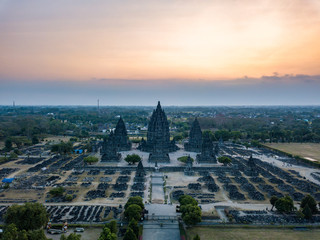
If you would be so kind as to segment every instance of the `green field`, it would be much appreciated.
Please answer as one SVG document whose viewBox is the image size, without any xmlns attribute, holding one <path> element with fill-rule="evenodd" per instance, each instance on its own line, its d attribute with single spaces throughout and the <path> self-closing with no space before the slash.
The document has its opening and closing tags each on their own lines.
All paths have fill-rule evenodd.
<svg viewBox="0 0 320 240">
<path fill-rule="evenodd" d="M 320 144 L 314 143 L 270 143 L 268 144 L 264 144 L 264 145 L 269 147 L 275 149 L 288 153 L 292 154 L 292 155 L 301 157 L 311 161 L 317 160 L 316 161 L 320 162 Z"/>
<path fill-rule="evenodd" d="M 301 231 L 291 229 L 267 228 L 230 228 L 200 227 L 194 227 L 187 230 L 188 240 L 192 240 L 195 235 L 198 234 L 201 240 L 230 240 L 228 239 L 237 240 L 273 240 L 278 239 L 285 240 L 316 239 L 320 239 L 320 229 L 316 229 Z"/>
</svg>

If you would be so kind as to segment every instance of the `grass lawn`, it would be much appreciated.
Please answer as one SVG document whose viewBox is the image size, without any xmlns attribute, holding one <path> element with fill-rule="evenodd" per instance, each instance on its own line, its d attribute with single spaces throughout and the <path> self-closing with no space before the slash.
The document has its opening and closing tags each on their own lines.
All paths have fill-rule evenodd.
<svg viewBox="0 0 320 240">
<path fill-rule="evenodd" d="M 198 234 L 201 240 L 225 240 L 229 239 L 236 240 L 269 240 L 280 239 L 282 240 L 319 239 L 320 233 L 320 229 L 316 229 L 301 231 L 291 229 L 263 228 L 229 228 L 199 227 L 194 227 L 187 231 L 188 240 L 192 240 L 195 235 Z"/>
<path fill-rule="evenodd" d="M 289 153 L 293 155 L 296 155 L 312 161 L 312 159 L 317 161 L 320 162 L 320 144 L 314 143 L 269 143 L 264 145 L 282 151 Z"/>
</svg>

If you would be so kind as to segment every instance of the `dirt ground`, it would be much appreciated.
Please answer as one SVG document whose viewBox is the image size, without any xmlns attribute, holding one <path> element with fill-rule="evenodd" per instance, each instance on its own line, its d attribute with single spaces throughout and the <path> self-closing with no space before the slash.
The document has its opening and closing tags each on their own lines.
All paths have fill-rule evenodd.
<svg viewBox="0 0 320 240">
<path fill-rule="evenodd" d="M 316 160 L 316 161 L 320 162 L 320 144 L 314 143 L 273 143 L 269 144 L 265 144 L 266 146 L 295 155 L 305 158 L 312 161 L 312 159 Z"/>
</svg>

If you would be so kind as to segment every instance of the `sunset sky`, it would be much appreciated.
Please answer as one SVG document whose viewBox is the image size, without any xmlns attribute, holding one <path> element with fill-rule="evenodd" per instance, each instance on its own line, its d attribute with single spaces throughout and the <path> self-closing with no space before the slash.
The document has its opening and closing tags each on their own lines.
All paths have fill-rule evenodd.
<svg viewBox="0 0 320 240">
<path fill-rule="evenodd" d="M 169 105 L 273 105 L 320 104 L 320 0 L 314 0 L 172 0 L 114 0 L 92 0 L 88 1 L 78 0 L 32 0 L 24 1 L 0 0 L 0 105 L 11 104 L 13 100 L 22 105 L 43 104 L 62 105 L 93 105 L 99 97 L 104 105 L 154 105 L 158 99 Z M 232 99 L 222 99 L 227 93 L 232 95 Z"/>
</svg>

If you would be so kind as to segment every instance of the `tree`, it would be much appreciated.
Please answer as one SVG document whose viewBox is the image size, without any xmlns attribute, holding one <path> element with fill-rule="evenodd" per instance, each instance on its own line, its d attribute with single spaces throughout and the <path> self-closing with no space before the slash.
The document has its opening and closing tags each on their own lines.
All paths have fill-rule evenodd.
<svg viewBox="0 0 320 240">
<path fill-rule="evenodd" d="M 305 218 L 307 219 L 311 219 L 312 217 L 312 212 L 309 206 L 310 205 L 307 205 L 303 208 L 302 213 L 303 213 Z"/>
<path fill-rule="evenodd" d="M 18 157 L 18 155 L 16 153 L 12 152 L 11 151 L 9 158 L 10 159 L 17 159 Z"/>
<path fill-rule="evenodd" d="M 33 136 L 32 139 L 32 144 L 38 144 L 39 143 L 39 139 L 35 136 Z"/>
<path fill-rule="evenodd" d="M 138 240 L 139 237 L 139 233 L 140 235 L 139 231 L 139 227 L 138 224 L 136 220 L 132 219 L 129 224 L 129 228 L 131 228 L 135 234 Z"/>
<path fill-rule="evenodd" d="M 57 197 L 62 196 L 65 191 L 65 187 L 64 189 L 61 185 L 60 187 L 56 187 L 50 190 L 49 193 L 51 195 L 55 197 Z"/>
<path fill-rule="evenodd" d="M 18 240 L 18 237 L 19 233 L 18 229 L 15 224 L 12 223 L 7 226 L 6 227 L 4 231 L 3 238 L 3 239 L 8 240 Z"/>
<path fill-rule="evenodd" d="M 200 240 L 200 238 L 198 234 L 192 239 L 195 240 Z"/>
<path fill-rule="evenodd" d="M 190 204 L 196 206 L 198 205 L 198 203 L 195 199 L 188 195 L 182 195 L 181 197 L 180 195 L 179 202 L 182 207 L 182 205 L 186 205 Z"/>
<path fill-rule="evenodd" d="M 308 194 L 309 195 L 307 195 L 303 198 L 301 202 L 300 206 L 303 210 L 307 205 L 311 211 L 312 214 L 314 214 L 318 211 L 317 206 L 317 204 L 315 200 L 312 196 Z"/>
<path fill-rule="evenodd" d="M 229 164 L 230 162 L 231 164 L 231 159 L 228 157 L 224 156 L 220 156 L 219 158 L 218 156 L 218 160 L 219 162 L 224 164 L 225 166 Z"/>
<path fill-rule="evenodd" d="M 131 228 L 128 228 L 124 236 L 123 240 L 138 240 L 135 234 Z"/>
<path fill-rule="evenodd" d="M 98 158 L 93 156 L 89 156 L 85 158 L 84 157 L 84 161 L 90 165 L 93 163 L 94 163 L 98 162 Z"/>
<path fill-rule="evenodd" d="M 5 143 L 5 147 L 6 151 L 10 151 L 12 148 L 12 140 L 10 139 L 6 139 Z"/>
<path fill-rule="evenodd" d="M 274 207 L 276 202 L 279 198 L 276 196 L 272 196 L 270 199 L 270 203 L 272 206 L 271 211 L 272 211 Z"/>
<path fill-rule="evenodd" d="M 141 207 L 141 209 L 144 209 L 143 199 L 139 196 L 133 196 L 135 197 L 130 197 L 125 205 L 126 206 L 123 208 L 127 209 L 130 205 L 135 204 Z"/>
<path fill-rule="evenodd" d="M 188 159 L 188 156 L 181 156 L 183 157 L 179 157 L 177 160 L 181 162 L 186 163 Z M 194 162 L 194 159 L 190 157 L 192 162 Z"/>
<path fill-rule="evenodd" d="M 290 196 L 286 195 L 285 197 L 280 198 L 275 202 L 275 206 L 278 211 L 282 213 L 289 213 L 293 211 L 294 210 L 294 206 L 292 198 Z"/>
<path fill-rule="evenodd" d="M 43 230 L 44 229 L 37 229 L 39 230 L 28 231 L 27 234 L 28 238 L 26 239 L 31 240 L 47 240 L 47 239 Z M 78 239 L 69 239 L 68 237 L 68 240 L 80 240 L 80 238 Z"/>
<path fill-rule="evenodd" d="M 66 142 L 61 142 L 61 143 L 53 145 L 52 144 L 51 150 L 52 152 L 56 152 L 60 154 L 66 154 L 71 152 L 73 148 L 72 149 L 73 145 L 71 142 L 64 143 Z"/>
<path fill-rule="evenodd" d="M 184 222 L 188 225 L 193 225 L 197 223 L 201 222 L 201 210 L 199 206 L 194 206 L 196 205 L 187 204 L 189 205 L 185 205 L 181 206 L 182 218 Z"/>
<path fill-rule="evenodd" d="M 141 161 L 141 157 L 139 155 L 135 154 L 130 154 L 132 155 L 127 155 L 124 160 L 130 164 L 134 164 L 140 161 Z"/>
<path fill-rule="evenodd" d="M 199 222 L 201 222 L 201 210 L 199 206 L 198 207 L 198 203 L 195 199 L 188 195 L 184 195 L 179 198 L 180 205 L 181 205 L 180 209 L 182 213 L 182 218 L 184 222 L 188 225 L 193 225 Z"/>
<path fill-rule="evenodd" d="M 117 240 L 117 238 L 116 233 L 112 233 L 110 229 L 106 226 L 102 229 L 104 230 L 102 231 L 99 238 L 97 239 L 100 240 Z"/>
<path fill-rule="evenodd" d="M 130 222 L 133 218 L 134 219 L 138 221 L 140 220 L 141 216 L 141 211 L 142 211 L 141 207 L 135 204 L 131 204 L 125 211 L 124 213 L 125 217 L 127 217 Z"/>
<path fill-rule="evenodd" d="M 5 220 L 6 224 L 12 224 L 12 223 L 16 225 L 18 229 L 23 230 L 35 230 L 45 226 L 48 220 L 48 215 L 46 211 L 46 209 L 42 204 L 38 203 L 26 203 L 23 205 L 13 205 L 9 207 L 5 215 Z"/>
<path fill-rule="evenodd" d="M 114 220 L 110 221 L 112 222 L 106 224 L 106 228 L 107 226 L 110 230 L 112 234 L 113 233 L 116 234 L 117 232 L 117 222 Z"/>
</svg>

